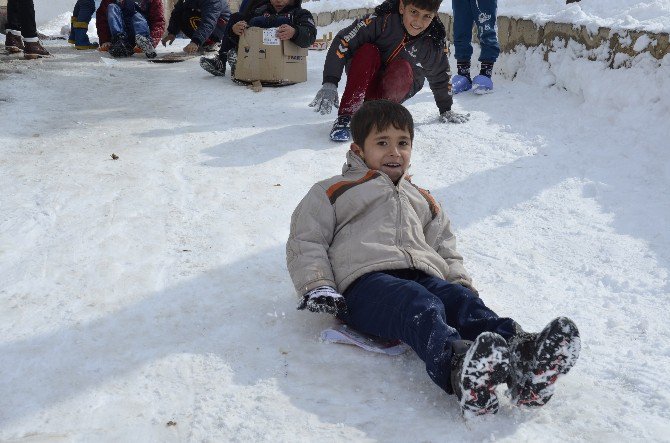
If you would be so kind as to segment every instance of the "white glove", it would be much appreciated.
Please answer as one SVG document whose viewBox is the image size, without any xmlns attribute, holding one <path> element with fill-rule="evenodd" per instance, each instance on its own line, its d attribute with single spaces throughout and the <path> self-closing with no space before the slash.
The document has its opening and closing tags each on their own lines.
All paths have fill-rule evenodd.
<svg viewBox="0 0 670 443">
<path fill-rule="evenodd" d="M 456 123 L 464 123 L 470 120 L 470 113 L 466 113 L 468 114 L 458 113 L 452 110 L 443 112 L 440 116 L 440 120 L 443 122 Z"/>
<path fill-rule="evenodd" d="M 343 314 L 347 312 L 346 302 L 343 296 L 337 292 L 330 286 L 321 286 L 304 294 L 302 299 L 297 308 L 299 310 L 307 309 L 313 312 L 323 312 L 334 315 Z"/>
<path fill-rule="evenodd" d="M 330 83 L 324 83 L 313 101 L 308 105 L 311 107 L 315 107 L 315 112 L 319 112 L 323 115 L 330 114 L 332 107 L 339 108 L 339 100 L 337 88 L 337 85 Z"/>
</svg>

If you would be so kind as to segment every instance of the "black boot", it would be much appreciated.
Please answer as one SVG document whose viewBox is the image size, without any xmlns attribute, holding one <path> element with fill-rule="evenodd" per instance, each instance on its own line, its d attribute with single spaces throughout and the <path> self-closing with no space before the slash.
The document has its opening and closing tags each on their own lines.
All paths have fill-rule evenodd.
<svg viewBox="0 0 670 443">
<path fill-rule="evenodd" d="M 134 54 L 134 47 L 128 43 L 127 38 L 125 34 L 121 33 L 116 35 L 112 37 L 112 41 L 109 50 L 109 54 L 113 57 L 128 57 Z"/>
<path fill-rule="evenodd" d="M 571 319 L 564 317 L 558 317 L 550 322 L 540 333 L 527 333 L 518 326 L 517 333 L 509 339 L 510 361 L 510 369 L 507 383 L 513 404 L 527 406 L 541 406 L 547 403 L 554 393 L 554 384 L 559 377 L 567 373 L 577 361 L 580 351 L 581 343 L 578 329 Z"/>
<path fill-rule="evenodd" d="M 468 342 L 457 342 L 454 348 L 451 366 L 451 385 L 459 401 L 463 413 L 466 418 L 484 414 L 495 414 L 498 410 L 499 404 L 495 389 L 497 385 L 505 382 L 509 376 L 509 353 L 506 342 L 500 335 L 490 332 L 484 332 L 478 336 L 472 344 L 464 350 Z"/>
<path fill-rule="evenodd" d="M 226 59 L 219 54 L 212 58 L 200 57 L 200 66 L 205 70 L 211 74 L 217 76 L 225 76 L 226 70 Z"/>
</svg>

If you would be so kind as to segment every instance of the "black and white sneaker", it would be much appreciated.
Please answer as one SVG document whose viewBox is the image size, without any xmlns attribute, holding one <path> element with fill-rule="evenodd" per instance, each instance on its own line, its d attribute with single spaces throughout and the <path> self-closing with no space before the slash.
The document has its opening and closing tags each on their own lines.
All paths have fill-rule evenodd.
<svg viewBox="0 0 670 443">
<path fill-rule="evenodd" d="M 451 380 L 454 391 L 459 401 L 464 417 L 468 418 L 485 414 L 494 414 L 498 411 L 499 403 L 495 389 L 497 385 L 505 382 L 509 376 L 509 352 L 506 341 L 498 334 L 491 332 L 485 332 L 479 335 L 464 354 L 454 355 L 452 363 L 452 375 Z"/>
<path fill-rule="evenodd" d="M 230 70 L 231 78 L 235 78 L 235 69 L 237 61 L 237 51 L 236 49 L 232 49 L 228 51 L 227 58 L 228 63 L 230 67 Z"/>
<path fill-rule="evenodd" d="M 137 45 L 145 54 L 147 58 L 151 59 L 156 58 L 157 54 L 153 45 L 151 41 L 148 37 L 141 35 L 136 35 L 135 40 Z"/>
<path fill-rule="evenodd" d="M 519 332 L 509 340 L 510 358 L 510 373 L 507 382 L 512 403 L 522 406 L 536 407 L 546 404 L 552 397 L 557 379 L 568 372 L 574 365 L 578 359 L 581 347 L 581 342 L 578 329 L 573 321 L 565 317 L 558 317 L 550 322 L 540 333 Z"/>
<path fill-rule="evenodd" d="M 330 133 L 330 137 L 332 141 L 343 142 L 348 141 L 352 138 L 350 126 L 352 115 L 340 115 L 334 123 Z"/>
<path fill-rule="evenodd" d="M 212 58 L 200 57 L 200 66 L 205 70 L 211 74 L 217 76 L 225 76 L 226 68 L 226 61 L 221 59 L 218 55 Z"/>
</svg>

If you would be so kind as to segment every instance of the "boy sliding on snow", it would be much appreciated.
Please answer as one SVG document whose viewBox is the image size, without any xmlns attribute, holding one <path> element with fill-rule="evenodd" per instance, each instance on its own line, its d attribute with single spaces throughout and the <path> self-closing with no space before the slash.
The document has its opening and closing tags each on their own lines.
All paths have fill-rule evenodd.
<svg viewBox="0 0 670 443">
<path fill-rule="evenodd" d="M 498 399 L 494 390 L 497 384 L 507 383 L 513 404 L 530 406 L 542 406 L 553 396 L 555 379 L 569 371 L 577 360 L 580 348 L 579 334 L 574 322 L 564 317 L 555 318 L 539 333 L 527 333 L 511 318 L 500 317 L 481 300 L 463 266 L 447 216 L 429 193 L 413 184 L 405 174 L 410 164 L 414 132 L 411 114 L 401 105 L 387 100 L 365 102 L 350 121 L 353 140 L 342 174 L 315 184 L 293 212 L 286 250 L 288 270 L 300 298 L 298 309 L 334 314 L 356 330 L 388 339 L 400 340 L 409 345 L 425 363 L 428 374 L 437 385 L 449 393 L 455 393 L 465 416 L 498 412 Z"/>
<path fill-rule="evenodd" d="M 243 3 L 246 9 L 232 15 L 226 27 L 218 55 L 212 58 L 201 57 L 200 64 L 203 69 L 215 76 L 225 76 L 227 60 L 231 65 L 231 76 L 234 77 L 234 66 L 236 61 L 239 38 L 248 27 L 277 28 L 277 37 L 281 40 L 289 40 L 301 47 L 307 48 L 316 40 L 316 29 L 312 14 L 308 10 L 301 8 L 301 0 L 265 0 L 260 2 L 252 1 L 247 4 Z"/>
<path fill-rule="evenodd" d="M 168 24 L 167 35 L 163 37 L 162 42 L 164 46 L 169 42 L 170 46 L 181 30 L 191 41 L 184 49 L 184 53 L 193 54 L 201 50 L 213 50 L 221 41 L 225 27 L 231 15 L 227 0 L 178 0 L 173 9 Z"/>
<path fill-rule="evenodd" d="M 310 105 L 322 114 L 329 114 L 333 106 L 338 107 L 338 94 L 337 87 L 346 64 L 347 68 L 347 81 L 339 108 L 338 116 L 331 131 L 331 139 L 335 141 L 347 141 L 351 139 L 350 125 L 351 117 L 365 100 L 386 99 L 401 103 L 413 96 L 420 90 L 427 79 L 440 113 L 440 119 L 445 122 L 462 123 L 469 119 L 469 114 L 459 114 L 451 110 L 452 104 L 449 63 L 446 51 L 446 30 L 436 14 L 442 0 L 387 0 L 376 8 L 374 13 L 339 31 L 328 52 L 324 66 L 322 87 Z"/>
</svg>

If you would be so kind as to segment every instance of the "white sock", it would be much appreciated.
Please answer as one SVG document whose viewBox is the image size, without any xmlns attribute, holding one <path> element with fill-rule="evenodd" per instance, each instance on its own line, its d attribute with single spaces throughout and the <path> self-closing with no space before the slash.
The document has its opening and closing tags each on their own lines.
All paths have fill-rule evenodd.
<svg viewBox="0 0 670 443">
<path fill-rule="evenodd" d="M 16 30 L 8 29 L 6 29 L 6 32 L 17 36 L 21 36 L 21 32 Z"/>
<path fill-rule="evenodd" d="M 39 38 L 37 37 L 34 37 L 30 38 L 23 38 L 24 42 L 39 42 Z"/>
</svg>

